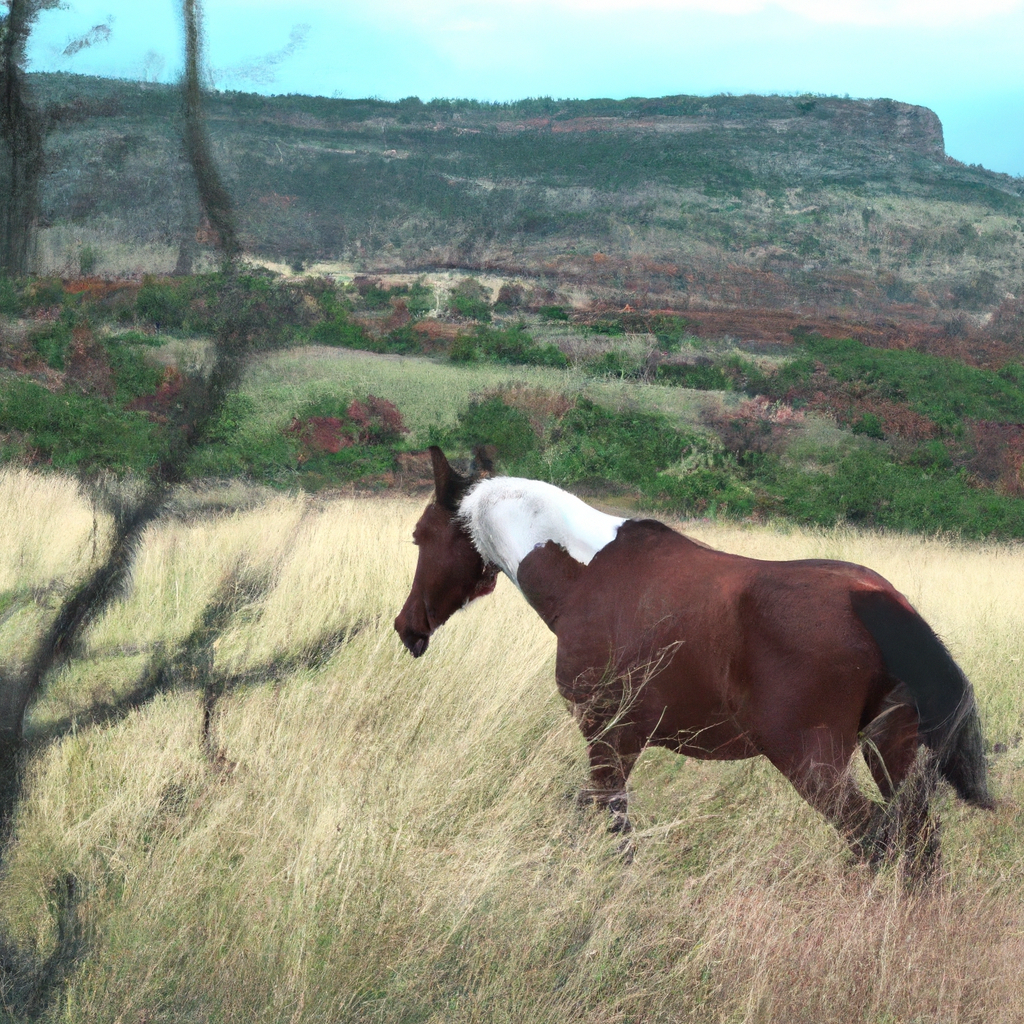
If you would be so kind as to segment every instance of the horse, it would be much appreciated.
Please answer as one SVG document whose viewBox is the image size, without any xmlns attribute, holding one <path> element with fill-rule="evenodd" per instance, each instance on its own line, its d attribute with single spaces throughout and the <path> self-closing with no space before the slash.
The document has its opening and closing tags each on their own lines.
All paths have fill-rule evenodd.
<svg viewBox="0 0 1024 1024">
<path fill-rule="evenodd" d="M 437 446 L 430 448 L 435 494 L 413 530 L 418 557 L 412 588 L 393 626 L 414 658 L 425 654 L 431 635 L 459 609 L 494 590 L 499 571 L 508 577 L 557 638 L 556 686 L 570 706 L 587 745 L 591 782 L 579 799 L 608 808 L 611 831 L 629 832 L 627 778 L 642 750 L 652 744 L 700 759 L 730 760 L 764 756 L 786 777 L 798 793 L 836 828 L 858 859 L 875 864 L 904 857 L 927 873 L 939 862 L 938 826 L 928 802 L 941 777 L 969 804 L 991 810 L 982 734 L 973 688 L 942 642 L 902 594 L 872 569 L 836 560 L 767 561 L 717 551 L 651 519 L 624 519 L 600 512 L 569 493 L 542 481 L 497 476 L 481 450 L 469 476 L 458 473 Z M 882 799 L 871 799 L 854 783 L 849 766 L 859 746 Z"/>
</svg>

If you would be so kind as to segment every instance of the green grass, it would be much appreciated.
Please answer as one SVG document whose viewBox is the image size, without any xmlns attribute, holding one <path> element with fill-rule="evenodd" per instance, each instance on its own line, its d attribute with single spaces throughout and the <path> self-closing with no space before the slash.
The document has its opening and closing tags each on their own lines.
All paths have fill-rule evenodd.
<svg viewBox="0 0 1024 1024">
<path fill-rule="evenodd" d="M 1011 363 L 996 371 L 968 366 L 955 360 L 912 351 L 874 349 L 852 340 L 803 337 L 800 341 L 800 354 L 772 374 L 767 374 L 740 357 L 732 362 L 748 391 L 780 397 L 809 388 L 817 366 L 824 365 L 830 377 L 839 384 L 869 392 L 881 398 L 903 403 L 932 419 L 941 427 L 953 430 L 967 418 L 1014 422 L 1024 422 L 1024 365 Z"/>
</svg>

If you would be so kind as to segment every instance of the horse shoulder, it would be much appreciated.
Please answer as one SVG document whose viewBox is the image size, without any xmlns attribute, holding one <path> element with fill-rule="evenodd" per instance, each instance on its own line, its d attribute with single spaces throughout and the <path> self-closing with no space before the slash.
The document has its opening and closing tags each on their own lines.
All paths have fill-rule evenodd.
<svg viewBox="0 0 1024 1024">
<path fill-rule="evenodd" d="M 521 561 L 517 573 L 517 583 L 523 595 L 552 632 L 558 634 L 557 625 L 564 611 L 572 602 L 571 596 L 588 567 L 571 556 L 560 544 L 550 540 L 530 551 Z"/>
</svg>

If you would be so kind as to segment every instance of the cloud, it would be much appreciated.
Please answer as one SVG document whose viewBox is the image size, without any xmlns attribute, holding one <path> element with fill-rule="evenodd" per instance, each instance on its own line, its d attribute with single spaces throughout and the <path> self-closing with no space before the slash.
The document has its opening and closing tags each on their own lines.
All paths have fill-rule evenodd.
<svg viewBox="0 0 1024 1024">
<path fill-rule="evenodd" d="M 61 55 L 67 58 L 72 57 L 81 51 L 99 43 L 108 42 L 111 36 L 111 26 L 114 19 L 110 16 L 106 23 L 96 25 L 83 35 L 69 41 Z"/>
<path fill-rule="evenodd" d="M 251 82 L 258 85 L 270 85 L 276 80 L 276 68 L 297 53 L 305 44 L 311 29 L 310 24 L 297 24 L 292 27 L 287 44 L 280 49 L 256 58 L 228 67 L 214 70 L 213 74 L 214 80 L 229 79 L 238 79 Z"/>
<path fill-rule="evenodd" d="M 399 16 L 407 21 L 438 26 L 475 18 L 498 24 L 505 18 L 522 16 L 524 8 L 534 8 L 545 13 L 620 14 L 625 17 L 655 12 L 670 14 L 696 13 L 725 16 L 747 16 L 764 12 L 784 12 L 816 23 L 879 27 L 917 25 L 923 28 L 975 23 L 988 18 L 1024 12 L 1023 0 L 974 0 L 969 5 L 962 0 L 522 0 L 513 6 L 506 3 L 471 3 L 466 0 L 437 0 L 426 8 L 417 0 L 377 0 L 374 15 L 388 19 Z M 307 10 L 320 5 L 307 1 Z"/>
</svg>

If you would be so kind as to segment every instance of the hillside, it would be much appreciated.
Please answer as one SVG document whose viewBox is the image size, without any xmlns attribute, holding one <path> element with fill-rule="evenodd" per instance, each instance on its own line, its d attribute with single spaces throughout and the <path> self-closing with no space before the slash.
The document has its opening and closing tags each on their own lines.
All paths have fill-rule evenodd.
<svg viewBox="0 0 1024 1024">
<path fill-rule="evenodd" d="M 685 308 L 750 306 L 873 315 L 882 311 L 958 325 L 957 318 L 978 321 L 1024 287 L 1024 206 L 1020 181 L 945 158 L 940 121 L 930 110 L 889 100 L 743 96 L 575 101 L 540 99 L 505 104 L 407 99 L 399 102 L 219 93 L 207 100 L 215 153 L 233 195 L 246 248 L 256 255 L 295 264 L 339 260 L 353 270 L 412 270 L 456 267 L 530 279 L 582 302 L 596 299 Z M 191 247 L 199 223 L 198 205 L 181 154 L 178 92 L 170 87 L 61 75 L 33 76 L 36 102 L 52 111 L 39 266 L 74 273 L 84 264 L 100 273 L 173 269 L 183 237 Z"/>
<path fill-rule="evenodd" d="M 944 353 L 868 345 L 839 331 L 822 333 L 805 322 L 781 339 L 742 341 L 703 336 L 710 325 L 678 315 L 627 310 L 571 311 L 557 305 L 529 306 L 523 288 L 505 283 L 492 303 L 489 289 L 471 277 L 432 286 L 425 278 L 394 285 L 367 276 L 342 287 L 322 278 L 285 279 L 265 273 L 102 282 L 97 280 L 0 282 L 0 424 L 0 460 L 93 474 L 110 472 L 171 481 L 244 478 L 284 489 L 417 487 L 429 443 L 466 457 L 477 444 L 493 444 L 504 471 L 553 482 L 596 498 L 660 513 L 828 524 L 843 521 L 907 531 L 949 531 L 968 536 L 1024 538 L 1024 364 L 1013 346 L 948 346 Z"/>
</svg>

